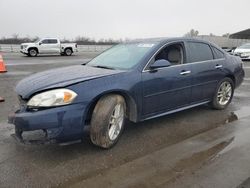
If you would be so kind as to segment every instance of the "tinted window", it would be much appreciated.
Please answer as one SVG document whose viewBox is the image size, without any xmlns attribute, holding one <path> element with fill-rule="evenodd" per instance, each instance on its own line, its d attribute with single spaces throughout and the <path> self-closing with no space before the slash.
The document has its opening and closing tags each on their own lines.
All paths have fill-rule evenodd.
<svg viewBox="0 0 250 188">
<path fill-rule="evenodd" d="M 50 39 L 48 40 L 50 44 L 56 44 L 57 42 L 57 40 L 55 39 Z"/>
<path fill-rule="evenodd" d="M 42 40 L 43 45 L 44 44 L 48 44 L 49 43 L 48 40 Z"/>
<path fill-rule="evenodd" d="M 204 61 L 208 60 L 212 60 L 213 58 L 213 54 L 211 50 L 210 46 L 204 43 L 194 42 L 189 42 L 188 41 L 187 46 L 189 53 L 189 63 L 194 62 Z"/>
<path fill-rule="evenodd" d="M 214 52 L 214 55 L 215 59 L 219 59 L 224 58 L 224 56 L 223 52 L 222 52 L 216 48 L 214 47 L 212 47 Z"/>
</svg>

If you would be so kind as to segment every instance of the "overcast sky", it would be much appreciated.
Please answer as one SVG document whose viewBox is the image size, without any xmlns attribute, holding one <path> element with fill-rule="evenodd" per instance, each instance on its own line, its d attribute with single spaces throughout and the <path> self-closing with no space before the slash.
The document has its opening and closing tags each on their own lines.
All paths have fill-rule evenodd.
<svg viewBox="0 0 250 188">
<path fill-rule="evenodd" d="M 20 36 L 38 36 L 42 37 L 49 36 L 72 39 L 78 36 L 86 36 L 97 39 L 104 38 L 112 38 L 116 39 L 123 38 L 143 38 L 154 37 L 181 36 L 193 28 L 197 30 L 202 34 L 207 34 L 212 33 L 217 35 L 221 35 L 227 33 L 233 33 L 250 27 L 250 0 L 155 0 L 0 0 L 0 37 L 9 36 L 16 32 Z"/>
</svg>

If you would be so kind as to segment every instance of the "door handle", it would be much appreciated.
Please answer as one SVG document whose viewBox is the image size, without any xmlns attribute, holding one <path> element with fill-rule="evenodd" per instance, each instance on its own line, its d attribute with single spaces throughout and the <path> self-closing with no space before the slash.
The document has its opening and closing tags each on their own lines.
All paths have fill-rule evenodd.
<svg viewBox="0 0 250 188">
<path fill-rule="evenodd" d="M 191 71 L 187 71 L 183 70 L 185 71 L 181 71 L 180 75 L 186 75 L 191 73 Z"/>
<path fill-rule="evenodd" d="M 223 66 L 218 64 L 214 67 L 217 69 L 224 67 Z"/>
</svg>

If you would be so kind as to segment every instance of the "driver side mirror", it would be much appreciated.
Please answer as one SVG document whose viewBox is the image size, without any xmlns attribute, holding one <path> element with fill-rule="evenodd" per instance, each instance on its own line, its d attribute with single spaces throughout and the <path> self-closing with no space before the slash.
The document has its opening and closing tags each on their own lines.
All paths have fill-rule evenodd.
<svg viewBox="0 0 250 188">
<path fill-rule="evenodd" d="M 43 42 L 39 42 L 39 45 L 43 44 L 41 43 Z"/>
<path fill-rule="evenodd" d="M 154 62 L 155 63 L 151 65 L 150 68 L 151 69 L 153 70 L 159 68 L 171 66 L 171 63 L 168 61 L 164 59 L 158 59 L 160 60 L 157 60 Z"/>
</svg>

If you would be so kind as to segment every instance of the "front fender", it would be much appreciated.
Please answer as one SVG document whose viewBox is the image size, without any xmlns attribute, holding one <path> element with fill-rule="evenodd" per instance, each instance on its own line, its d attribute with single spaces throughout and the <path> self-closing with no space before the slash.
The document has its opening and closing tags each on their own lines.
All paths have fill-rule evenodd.
<svg viewBox="0 0 250 188">
<path fill-rule="evenodd" d="M 135 122 L 140 119 L 141 103 L 142 91 L 140 82 L 141 78 L 139 74 L 132 74 L 127 72 L 119 74 L 115 75 L 112 75 L 87 81 L 83 82 L 73 85 L 69 86 L 68 88 L 76 92 L 78 96 L 74 102 L 77 103 L 82 103 L 86 104 L 89 111 L 93 110 L 94 106 L 101 97 L 108 94 L 118 94 L 122 95 L 125 99 L 128 106 L 129 107 L 128 116 L 130 120 Z"/>
</svg>

